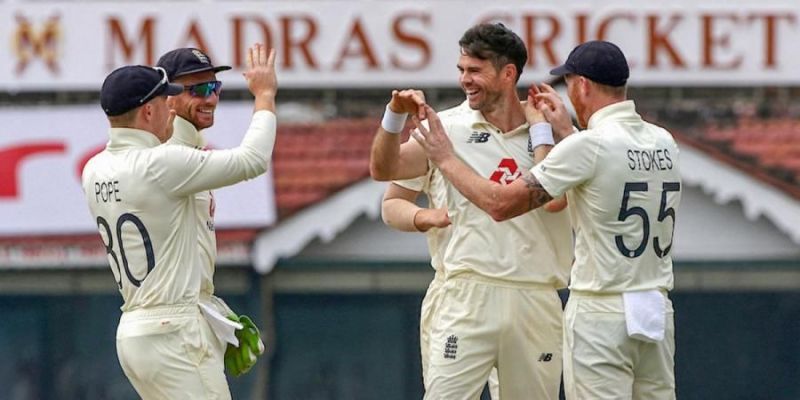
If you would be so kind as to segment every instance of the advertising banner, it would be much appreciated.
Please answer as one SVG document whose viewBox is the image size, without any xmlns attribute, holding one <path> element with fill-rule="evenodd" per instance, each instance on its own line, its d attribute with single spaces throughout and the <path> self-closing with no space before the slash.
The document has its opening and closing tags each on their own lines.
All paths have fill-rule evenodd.
<svg viewBox="0 0 800 400">
<path fill-rule="evenodd" d="M 83 166 L 89 158 L 104 148 L 108 138 L 108 122 L 99 105 L 52 107 L 0 108 L 0 214 L 0 236 L 96 233 L 98 228 L 89 212 L 80 179 Z M 276 221 L 274 193 L 269 173 L 258 178 L 214 191 L 215 201 L 215 224 L 217 229 L 234 228 L 257 228 L 269 226 Z M 222 102 L 217 109 L 214 126 L 204 133 L 211 148 L 231 148 L 237 146 L 249 125 L 253 103 L 240 103 Z"/>
<path fill-rule="evenodd" d="M 675 0 L 662 2 L 598 1 L 407 1 L 281 1 L 18 1 L 0 2 L 0 91 L 97 90 L 106 74 L 124 64 L 154 64 L 162 53 L 177 47 L 193 46 L 204 49 L 217 64 L 233 65 L 234 71 L 225 73 L 226 87 L 245 87 L 240 76 L 248 46 L 259 41 L 277 49 L 279 77 L 282 88 L 326 88 L 457 86 L 458 39 L 466 29 L 479 22 L 502 22 L 521 36 L 530 51 L 522 83 L 547 79 L 549 69 L 561 63 L 575 45 L 591 39 L 605 39 L 617 43 L 627 55 L 632 68 L 631 85 L 763 85 L 800 83 L 800 53 L 794 49 L 800 38 L 800 2 L 788 0 L 687 1 Z"/>
</svg>

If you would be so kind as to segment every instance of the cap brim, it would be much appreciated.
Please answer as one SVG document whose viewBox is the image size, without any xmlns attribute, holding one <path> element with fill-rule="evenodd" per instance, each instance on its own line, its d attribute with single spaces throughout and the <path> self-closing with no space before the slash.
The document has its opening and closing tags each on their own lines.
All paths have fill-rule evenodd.
<svg viewBox="0 0 800 400">
<path fill-rule="evenodd" d="M 217 66 L 215 67 L 204 67 L 196 69 L 181 72 L 177 73 L 173 76 L 173 79 L 183 76 L 196 73 L 208 71 L 212 71 L 215 73 L 232 69 L 232 67 L 228 66 Z"/>
<path fill-rule="evenodd" d="M 184 88 L 182 85 L 172 83 L 168 83 L 166 86 L 166 90 L 165 90 L 164 94 L 171 96 L 177 95 L 183 92 Z"/>
<path fill-rule="evenodd" d="M 571 70 L 566 64 L 559 66 L 551 70 L 550 69 L 550 74 L 556 76 L 561 76 L 566 75 L 573 72 Z"/>
</svg>

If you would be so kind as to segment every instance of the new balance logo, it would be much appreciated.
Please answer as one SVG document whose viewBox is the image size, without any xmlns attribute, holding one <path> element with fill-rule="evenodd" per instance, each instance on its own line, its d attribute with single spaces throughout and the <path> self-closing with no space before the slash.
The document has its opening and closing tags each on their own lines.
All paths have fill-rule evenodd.
<svg viewBox="0 0 800 400">
<path fill-rule="evenodd" d="M 467 141 L 467 143 L 487 143 L 490 137 L 490 133 L 484 132 L 473 132 Z"/>
<path fill-rule="evenodd" d="M 446 359 L 451 359 L 455 360 L 458 346 L 457 344 L 458 340 L 457 336 L 451 334 L 447 339 L 443 356 Z"/>
<path fill-rule="evenodd" d="M 539 358 L 538 361 L 541 362 L 549 362 L 552 360 L 553 354 L 551 353 L 542 353 Z"/>
</svg>

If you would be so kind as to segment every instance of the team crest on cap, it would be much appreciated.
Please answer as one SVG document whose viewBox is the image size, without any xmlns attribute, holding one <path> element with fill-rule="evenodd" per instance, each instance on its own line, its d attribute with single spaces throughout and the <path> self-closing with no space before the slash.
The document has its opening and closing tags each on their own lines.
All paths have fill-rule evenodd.
<svg viewBox="0 0 800 400">
<path fill-rule="evenodd" d="M 207 56 L 199 50 L 193 48 L 192 52 L 198 59 L 201 62 L 205 64 L 210 64 L 210 62 Z"/>
</svg>

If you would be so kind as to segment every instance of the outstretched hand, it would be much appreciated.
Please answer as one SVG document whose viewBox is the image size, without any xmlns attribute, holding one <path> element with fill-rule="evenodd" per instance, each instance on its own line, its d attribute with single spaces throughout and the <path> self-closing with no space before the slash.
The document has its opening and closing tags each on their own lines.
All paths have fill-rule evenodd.
<svg viewBox="0 0 800 400">
<path fill-rule="evenodd" d="M 403 91 L 393 90 L 392 93 L 392 97 L 388 106 L 393 112 L 402 114 L 406 113 L 416 117 L 421 120 L 425 120 L 427 118 L 425 113 L 424 106 L 426 105 L 424 93 L 423 91 L 412 89 L 401 90 Z"/>
<path fill-rule="evenodd" d="M 411 134 L 419 143 L 424 150 L 427 156 L 434 164 L 439 165 L 449 158 L 454 156 L 454 152 L 452 144 L 436 112 L 428 105 L 424 105 L 423 110 L 427 116 L 427 120 L 429 124 L 429 128 L 425 127 L 417 116 L 411 117 L 417 129 L 412 130 Z"/>
<path fill-rule="evenodd" d="M 274 66 L 276 57 L 274 49 L 269 49 L 264 45 L 257 43 L 249 48 L 246 59 L 246 69 L 243 75 L 247 82 L 248 88 L 257 99 L 261 96 L 268 96 L 274 99 L 278 85 Z"/>
<path fill-rule="evenodd" d="M 543 114 L 546 119 L 551 125 L 554 133 L 560 140 L 571 134 L 573 130 L 572 120 L 563 101 L 560 96 L 553 87 L 543 82 L 540 88 L 534 96 L 535 99 L 540 106 L 539 109 Z"/>
<path fill-rule="evenodd" d="M 532 84 L 528 89 L 527 96 L 527 101 L 523 105 L 526 121 L 531 125 L 547 121 L 541 108 L 545 108 L 548 106 L 542 102 L 537 100 L 536 95 L 541 92 L 535 84 Z"/>
</svg>

